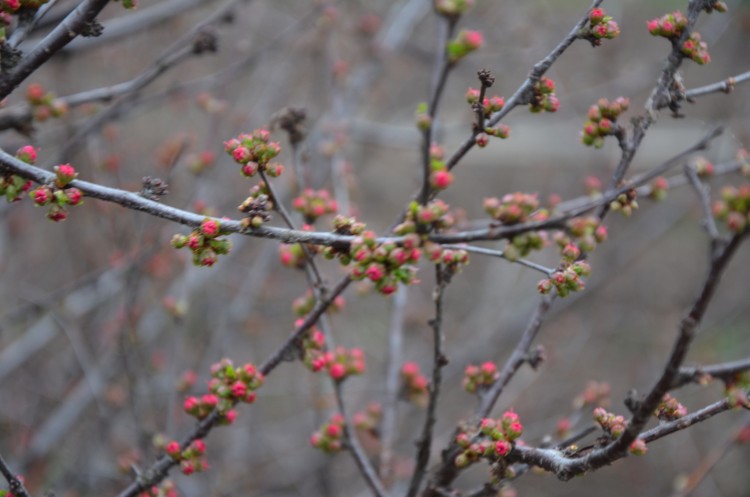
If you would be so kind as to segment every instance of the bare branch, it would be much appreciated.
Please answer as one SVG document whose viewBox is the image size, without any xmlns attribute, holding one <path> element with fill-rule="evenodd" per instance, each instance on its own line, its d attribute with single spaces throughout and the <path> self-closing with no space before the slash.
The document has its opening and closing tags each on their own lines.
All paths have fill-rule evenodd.
<svg viewBox="0 0 750 497">
<path fill-rule="evenodd" d="M 107 4 L 110 0 L 82 0 L 74 10 L 29 53 L 9 72 L 0 76 L 0 100 L 8 96 L 14 89 L 53 55 L 79 35 L 85 28 L 87 24 L 93 20 Z"/>
</svg>

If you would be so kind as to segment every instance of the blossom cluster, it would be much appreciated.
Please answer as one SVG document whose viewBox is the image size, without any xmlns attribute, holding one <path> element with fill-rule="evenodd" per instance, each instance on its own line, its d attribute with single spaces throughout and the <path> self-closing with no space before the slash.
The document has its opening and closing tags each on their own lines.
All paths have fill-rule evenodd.
<svg viewBox="0 0 750 497">
<path fill-rule="evenodd" d="M 582 143 L 587 146 L 593 146 L 598 149 L 603 146 L 605 137 L 614 134 L 616 130 L 616 121 L 620 114 L 628 110 L 629 106 L 629 99 L 623 97 L 619 97 L 611 102 L 605 98 L 600 99 L 597 103 L 589 108 L 588 115 L 588 119 L 584 124 L 582 134 Z"/>
<path fill-rule="evenodd" d="M 443 190 L 452 184 L 454 178 L 444 161 L 444 152 L 443 148 L 437 145 L 431 146 L 429 151 L 430 157 L 430 172 L 429 181 L 432 188 L 436 190 Z"/>
<path fill-rule="evenodd" d="M 0 174 L 0 195 L 4 195 L 9 203 L 21 200 L 21 195 L 29 191 L 33 185 L 33 182 L 17 175 L 11 174 Z M 27 145 L 18 149 L 15 155 L 16 158 L 28 164 L 34 164 L 36 160 L 37 154 L 36 150 L 31 145 Z"/>
<path fill-rule="evenodd" d="M 581 251 L 588 253 L 593 251 L 598 245 L 606 241 L 608 234 L 607 226 L 601 225 L 600 219 L 595 216 L 585 216 L 573 218 L 567 221 L 567 228 L 566 232 L 557 232 L 553 237 L 554 241 L 560 249 L 561 255 L 569 262 L 573 262 L 577 256 L 572 260 L 565 255 L 566 250 L 570 250 L 569 246 L 573 244 L 578 247 Z"/>
<path fill-rule="evenodd" d="M 612 16 L 606 15 L 605 11 L 601 8 L 593 8 L 589 14 L 589 25 L 584 30 L 582 36 L 588 39 L 596 46 L 600 45 L 602 39 L 613 39 L 620 35 L 620 29 L 617 23 L 613 20 Z"/>
<path fill-rule="evenodd" d="M 199 228 L 195 230 L 188 235 L 175 234 L 172 238 L 171 243 L 174 248 L 179 249 L 186 247 L 193 253 L 192 261 L 195 266 L 213 266 L 217 261 L 219 255 L 227 255 L 231 249 L 231 241 L 227 239 L 222 239 L 218 238 L 221 234 L 220 222 L 214 219 L 206 218 L 201 224 Z"/>
<path fill-rule="evenodd" d="M 209 469 L 209 465 L 205 456 L 206 448 L 205 442 L 201 439 L 195 439 L 187 447 L 183 449 L 178 441 L 173 440 L 167 443 L 164 449 L 168 456 L 180 464 L 180 468 L 183 474 L 188 475 Z"/>
<path fill-rule="evenodd" d="M 478 366 L 471 364 L 466 367 L 464 371 L 464 377 L 462 381 L 462 387 L 469 393 L 475 393 L 481 388 L 485 388 L 491 386 L 496 380 L 500 376 L 494 363 L 488 361 Z"/>
<path fill-rule="evenodd" d="M 32 83 L 27 87 L 26 96 L 27 102 L 31 105 L 33 119 L 39 122 L 43 122 L 50 118 L 59 118 L 64 116 L 68 110 L 68 106 L 66 102 L 60 99 L 57 99 L 54 93 L 46 91 L 43 86 L 37 83 Z"/>
<path fill-rule="evenodd" d="M 211 366 L 211 380 L 207 383 L 211 393 L 199 397 L 190 396 L 185 399 L 183 407 L 187 413 L 199 419 L 203 419 L 216 409 L 222 416 L 222 421 L 231 424 L 236 416 L 233 406 L 238 402 L 253 403 L 256 398 L 255 390 L 261 387 L 265 380 L 264 376 L 253 364 L 248 363 L 243 366 L 235 366 L 230 359 L 225 358 Z"/>
<path fill-rule="evenodd" d="M 292 311 L 298 316 L 303 316 L 311 312 L 315 305 L 316 301 L 314 293 L 311 289 L 307 289 L 305 294 L 295 299 L 292 304 Z M 343 296 L 339 295 L 330 304 L 327 309 L 328 312 L 337 312 L 343 309 L 345 305 L 345 300 Z"/>
<path fill-rule="evenodd" d="M 531 216 L 539 207 L 540 203 L 536 194 L 517 193 L 507 194 L 500 199 L 493 197 L 484 199 L 483 204 L 484 210 L 493 218 L 505 225 L 511 225 L 525 222 L 530 220 Z"/>
<path fill-rule="evenodd" d="M 48 185 L 41 185 L 28 193 L 37 206 L 48 206 L 47 216 L 49 220 L 57 222 L 67 219 L 68 214 L 66 208 L 68 206 L 74 206 L 82 204 L 83 193 L 77 188 L 68 185 L 79 175 L 70 164 L 63 164 L 54 167 L 55 174 L 55 178 L 52 184 Z M 23 190 L 24 186 L 20 188 Z"/>
<path fill-rule="evenodd" d="M 373 433 L 377 433 L 377 428 L 382 418 L 382 406 L 376 402 L 371 402 L 364 411 L 360 411 L 354 414 L 352 418 L 352 422 L 355 427 L 361 430 Z"/>
<path fill-rule="evenodd" d="M 479 432 L 473 437 L 464 430 L 456 436 L 455 443 L 464 450 L 455 458 L 454 464 L 460 468 L 465 467 L 484 457 L 492 461 L 504 458 L 511 452 L 516 441 L 523 433 L 523 426 L 518 415 L 514 411 L 510 410 L 503 413 L 500 419 L 485 418 L 480 423 Z"/>
<path fill-rule="evenodd" d="M 363 231 L 351 242 L 348 254 L 338 253 L 334 250 L 324 250 L 324 255 L 329 258 L 339 255 L 339 259 L 344 265 L 353 264 L 350 270 L 350 276 L 356 281 L 369 279 L 380 293 L 388 295 L 396 291 L 398 283 L 411 284 L 416 282 L 416 268 L 412 265 L 420 259 L 421 251 L 418 247 L 418 237 L 410 238 L 401 246 L 391 242 L 383 243 L 378 243 L 374 231 Z M 338 218 L 340 223 L 345 223 L 347 218 Z"/>
<path fill-rule="evenodd" d="M 675 11 L 674 13 L 666 14 L 662 17 L 653 19 L 647 22 L 648 31 L 654 36 L 659 36 L 674 40 L 680 38 L 688 25 L 688 19 L 679 11 Z M 707 44 L 701 40 L 700 34 L 693 31 L 681 45 L 680 49 L 683 54 L 700 65 L 707 64 L 710 60 L 710 56 L 707 48 Z M 720 7 L 716 7 L 716 11 L 727 11 L 724 4 L 724 8 Z M 717 4 L 723 4 L 723 2 L 717 2 Z"/>
<path fill-rule="evenodd" d="M 157 486 L 155 485 L 144 491 L 138 494 L 137 497 L 178 497 L 179 494 L 175 485 L 173 481 L 169 479 L 166 479 Z"/>
<path fill-rule="evenodd" d="M 619 195 L 616 199 L 611 202 L 609 206 L 611 210 L 616 212 L 618 211 L 627 217 L 631 216 L 634 210 L 638 209 L 639 206 L 637 202 L 637 193 L 635 189 L 631 189 Z"/>
<path fill-rule="evenodd" d="M 482 33 L 479 31 L 461 30 L 455 38 L 447 43 L 446 50 L 448 61 L 452 64 L 454 64 L 472 52 L 481 48 L 484 42 Z"/>
<path fill-rule="evenodd" d="M 555 83 L 552 79 L 542 76 L 539 80 L 534 83 L 532 87 L 532 97 L 530 101 L 530 111 L 533 113 L 538 113 L 543 111 L 550 112 L 556 112 L 559 107 L 559 101 L 556 96 L 555 91 Z"/>
<path fill-rule="evenodd" d="M 281 151 L 279 143 L 270 141 L 270 132 L 265 129 L 258 129 L 250 133 L 242 133 L 237 137 L 229 140 L 224 143 L 225 150 L 237 163 L 241 165 L 241 173 L 247 177 L 252 177 L 260 171 L 265 171 L 270 177 L 277 177 L 281 175 L 283 171 L 283 165 L 269 162 L 278 155 Z"/>
<path fill-rule="evenodd" d="M 414 362 L 407 362 L 402 365 L 400 373 L 401 377 L 403 395 L 408 401 L 420 406 L 424 406 L 426 404 L 429 391 L 428 388 L 429 383 L 427 379 L 422 373 L 418 364 Z"/>
<path fill-rule="evenodd" d="M 734 233 L 743 233 L 747 228 L 750 223 L 750 185 L 744 184 L 739 186 L 735 186 L 729 185 L 722 188 L 721 193 L 721 199 L 715 201 L 712 206 L 713 213 L 716 218 L 724 222 L 729 230 Z"/>
<path fill-rule="evenodd" d="M 339 382 L 345 380 L 348 376 L 364 374 L 365 369 L 365 361 L 364 354 L 360 348 L 347 349 L 343 347 L 337 347 L 332 351 L 326 350 L 325 336 L 317 327 L 313 326 L 308 331 L 302 341 L 302 361 L 311 371 L 315 372 L 326 370 L 332 379 Z M 301 319 L 294 324 L 298 327 L 302 324 L 303 320 Z"/>
<path fill-rule="evenodd" d="M 327 214 L 335 214 L 338 210 L 338 206 L 336 200 L 331 197 L 329 192 L 323 189 L 317 190 L 310 188 L 305 188 L 299 196 L 294 199 L 292 203 L 292 207 L 303 214 L 306 223 L 310 224 L 314 223 L 317 218 Z"/>
<path fill-rule="evenodd" d="M 567 297 L 571 292 L 582 291 L 585 287 L 583 277 L 589 276 L 591 272 L 590 266 L 584 261 L 577 261 L 570 264 L 566 264 L 562 267 L 556 270 L 549 278 L 541 280 L 536 287 L 541 294 L 549 294 L 554 287 L 559 297 Z"/>
<path fill-rule="evenodd" d="M 594 420 L 611 438 L 616 439 L 622 435 L 627 427 L 628 423 L 623 416 L 614 414 L 601 407 L 597 407 L 593 412 L 593 416 Z M 634 455 L 643 455 L 647 452 L 647 448 L 646 444 L 643 440 L 638 438 L 629 446 L 629 452 Z"/>
<path fill-rule="evenodd" d="M 408 235 L 414 233 L 448 229 L 455 223 L 455 219 L 453 215 L 450 211 L 450 206 L 444 201 L 439 199 L 435 199 L 423 205 L 413 200 L 407 208 L 404 221 L 394 228 L 394 233 L 398 235 Z"/>
<path fill-rule="evenodd" d="M 675 398 L 667 392 L 653 413 L 659 420 L 666 421 L 670 421 L 678 419 L 686 415 L 687 411 L 686 407 L 683 405 Z"/>
<path fill-rule="evenodd" d="M 310 440 L 311 445 L 327 453 L 336 453 L 343 449 L 343 441 L 345 421 L 343 415 L 336 413 L 330 417 L 328 422 L 326 423 L 318 430 L 311 435 Z"/>
</svg>

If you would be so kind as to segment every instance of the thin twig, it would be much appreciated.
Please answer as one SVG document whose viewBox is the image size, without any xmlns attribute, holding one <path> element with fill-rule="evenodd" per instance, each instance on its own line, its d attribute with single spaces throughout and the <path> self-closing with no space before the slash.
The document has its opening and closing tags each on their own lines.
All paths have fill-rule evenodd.
<svg viewBox="0 0 750 497">
<path fill-rule="evenodd" d="M 673 381 L 670 389 L 676 389 L 681 387 L 690 383 L 700 383 L 706 379 L 718 379 L 724 381 L 729 381 L 739 374 L 750 370 L 750 358 L 746 358 L 740 360 L 727 362 L 704 366 L 682 367 Z"/>
<path fill-rule="evenodd" d="M 736 85 L 750 80 L 750 71 L 748 71 L 728 78 L 722 81 L 685 91 L 685 98 L 689 101 L 694 98 L 713 93 L 717 93 L 721 92 L 726 93 L 730 93 Z"/>
<path fill-rule="evenodd" d="M 12 494 L 17 497 L 30 497 L 30 496 L 23 483 L 9 467 L 1 455 L 0 456 L 0 472 L 8 483 L 9 489 Z"/>
<path fill-rule="evenodd" d="M 342 394 L 342 384 L 337 381 L 334 388 L 338 409 L 344 419 L 343 434 L 346 444 L 367 484 L 370 488 L 376 497 L 388 497 L 388 493 L 368 458 L 351 428 L 351 424 L 347 417 Z"/>
<path fill-rule="evenodd" d="M 517 106 L 526 104 L 534 84 L 541 78 L 573 42 L 580 38 L 580 32 L 589 21 L 588 10 L 586 15 L 582 17 L 565 37 L 548 55 L 535 64 L 529 76 L 518 88 L 510 98 L 506 100 L 504 107 L 490 118 L 485 126 L 494 126 L 498 123 Z M 482 130 L 472 130 L 472 135 L 465 140 L 446 162 L 448 169 L 453 169 L 459 162 L 476 144 L 476 135 Z M 594 0 L 589 10 L 599 6 L 604 0 Z"/>
<path fill-rule="evenodd" d="M 30 52 L 20 60 L 11 71 L 0 76 L 0 101 L 8 96 L 17 86 L 61 49 L 81 33 L 89 22 L 93 21 L 110 0 L 84 0 Z"/>
<path fill-rule="evenodd" d="M 383 416 L 381 426 L 380 475 L 386 483 L 390 482 L 393 471 L 393 448 L 396 437 L 397 423 L 397 411 L 400 381 L 400 371 L 402 360 L 402 354 L 405 312 L 408 300 L 408 288 L 401 288 L 393 298 L 388 346 L 388 358 L 386 374 L 386 385 L 385 400 L 383 404 Z"/>
<path fill-rule="evenodd" d="M 57 2 L 57 0 L 51 0 L 39 8 L 31 19 L 27 22 L 20 22 L 9 38 L 8 41 L 9 46 L 16 49 L 23 40 L 24 40 L 28 33 L 32 31 L 41 20 Z"/>
<path fill-rule="evenodd" d="M 529 268 L 533 269 L 542 273 L 549 277 L 554 273 L 555 269 L 546 267 L 525 259 L 508 259 L 503 251 L 490 249 L 468 245 L 463 245 L 443 244 L 443 247 L 447 249 L 464 250 L 468 252 L 495 257 L 502 258 L 510 262 L 519 264 Z"/>
<path fill-rule="evenodd" d="M 444 35 L 438 43 L 437 54 L 437 61 L 438 74 L 430 97 L 428 110 L 429 122 L 423 130 L 422 135 L 422 172 L 423 174 L 421 192 L 419 196 L 420 203 L 424 205 L 428 202 L 431 190 L 430 183 L 430 176 L 431 172 L 430 163 L 430 151 L 438 108 L 446 82 L 451 69 L 456 65 L 448 60 L 446 47 L 454 32 L 456 23 L 456 19 L 452 18 L 440 18 L 445 23 L 443 31 Z"/>
<path fill-rule="evenodd" d="M 421 436 L 417 444 L 416 466 L 405 497 L 415 497 L 423 481 L 428 463 L 432 445 L 434 427 L 436 422 L 436 414 L 442 379 L 442 368 L 446 366 L 448 362 L 443 350 L 444 335 L 443 330 L 443 300 L 445 287 L 448 283 L 443 273 L 444 269 L 441 264 L 435 264 L 436 281 L 433 296 L 435 307 L 435 313 L 429 324 L 433 331 L 433 360 L 432 379 L 429 389 L 429 398 L 426 415 Z"/>
<path fill-rule="evenodd" d="M 703 184 L 700 179 L 696 170 L 693 166 L 686 164 L 684 167 L 684 173 L 691 185 L 699 197 L 704 214 L 704 219 L 703 224 L 711 240 L 716 241 L 720 239 L 718 229 L 712 211 L 708 185 Z"/>
</svg>

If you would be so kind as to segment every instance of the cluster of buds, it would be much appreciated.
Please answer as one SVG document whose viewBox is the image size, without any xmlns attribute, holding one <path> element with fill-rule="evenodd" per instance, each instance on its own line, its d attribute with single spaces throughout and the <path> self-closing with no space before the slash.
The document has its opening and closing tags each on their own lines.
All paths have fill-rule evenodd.
<svg viewBox="0 0 750 497">
<path fill-rule="evenodd" d="M 558 247 L 563 258 L 569 262 L 575 261 L 565 254 L 570 251 L 570 245 L 574 245 L 583 252 L 590 253 L 600 244 L 607 240 L 608 234 L 606 226 L 600 224 L 600 218 L 593 216 L 571 218 L 567 223 L 567 233 L 563 232 L 555 232 L 553 238 Z"/>
<path fill-rule="evenodd" d="M 338 206 L 336 200 L 332 199 L 328 191 L 323 189 L 319 190 L 315 190 L 307 187 L 300 195 L 293 200 L 292 204 L 293 208 L 303 214 L 306 223 L 310 224 L 314 223 L 317 218 L 327 214 L 335 214 L 338 210 Z"/>
<path fill-rule="evenodd" d="M 419 406 L 426 405 L 429 392 L 428 387 L 429 383 L 427 379 L 422 373 L 418 364 L 414 362 L 407 362 L 403 364 L 401 369 L 402 395 L 407 400 Z"/>
<path fill-rule="evenodd" d="M 304 268 L 307 261 L 307 256 L 306 251 L 311 254 L 317 253 L 319 249 L 317 246 L 310 244 L 303 245 L 298 243 L 294 244 L 288 244 L 282 243 L 279 247 L 279 255 L 281 263 L 286 267 L 302 269 Z M 304 224 L 300 227 L 302 231 L 313 231 L 314 229 L 310 224 Z"/>
<path fill-rule="evenodd" d="M 417 109 L 415 113 L 415 119 L 417 127 L 420 131 L 425 131 L 429 130 L 432 124 L 432 120 L 429 114 L 429 108 L 427 102 L 421 102 L 417 105 Z"/>
<path fill-rule="evenodd" d="M 444 190 L 453 183 L 453 176 L 444 161 L 444 150 L 440 147 L 434 144 L 430 149 L 430 176 L 429 178 L 430 186 L 436 190 Z"/>
<path fill-rule="evenodd" d="M 584 261 L 577 261 L 570 264 L 565 264 L 562 268 L 555 271 L 550 278 L 541 280 L 538 284 L 537 289 L 542 294 L 549 294 L 553 288 L 557 290 L 557 295 L 564 298 L 572 292 L 580 291 L 584 289 L 585 285 L 582 278 L 591 274 L 591 267 Z"/>
<path fill-rule="evenodd" d="M 166 479 L 157 486 L 155 485 L 144 491 L 138 494 L 137 493 L 137 497 L 178 497 L 179 494 L 175 485 L 173 481 L 169 479 Z"/>
<path fill-rule="evenodd" d="M 398 283 L 407 285 L 416 282 L 416 268 L 412 265 L 421 258 L 421 250 L 417 247 L 417 243 L 412 237 L 400 247 L 394 243 L 377 243 L 375 232 L 365 231 L 354 239 L 350 245 L 349 258 L 354 264 L 350 271 L 351 277 L 356 281 L 369 279 L 380 293 L 388 295 L 396 291 Z"/>
<path fill-rule="evenodd" d="M 39 122 L 43 122 L 50 118 L 59 118 L 64 116 L 68 110 L 68 106 L 66 102 L 55 97 L 54 93 L 48 92 L 39 84 L 35 83 L 29 85 L 26 92 L 26 99 L 32 108 L 33 119 Z"/>
<path fill-rule="evenodd" d="M 55 179 L 51 185 L 41 185 L 28 193 L 37 206 L 48 206 L 47 217 L 51 220 L 57 222 L 65 220 L 68 214 L 65 206 L 75 206 L 82 203 L 83 193 L 77 188 L 68 186 L 78 175 L 74 168 L 69 164 L 63 164 L 54 167 L 55 175 Z"/>
<path fill-rule="evenodd" d="M 271 221 L 271 212 L 274 207 L 273 201 L 270 198 L 269 191 L 265 182 L 261 181 L 250 189 L 250 195 L 238 206 L 238 210 L 247 216 L 242 219 L 241 223 L 244 229 L 255 228 L 259 228 L 265 222 Z"/>
<path fill-rule="evenodd" d="M 206 218 L 198 229 L 193 231 L 188 235 L 181 235 L 177 234 L 173 236 L 171 243 L 174 248 L 179 249 L 186 247 L 189 248 L 193 255 L 192 260 L 194 265 L 212 267 L 217 261 L 219 255 L 227 255 L 231 249 L 231 241 L 227 239 L 218 239 L 221 234 L 220 222 L 218 220 Z"/>
<path fill-rule="evenodd" d="M 593 146 L 598 149 L 603 146 L 605 137 L 616 133 L 616 121 L 619 116 L 629 108 L 629 99 L 622 97 L 618 97 L 612 102 L 605 98 L 600 99 L 597 103 L 589 108 L 588 115 L 588 119 L 584 124 L 582 134 L 582 143 L 587 146 Z"/>
<path fill-rule="evenodd" d="M 279 164 L 269 162 L 280 153 L 281 149 L 280 145 L 276 142 L 270 142 L 270 131 L 263 129 L 259 129 L 249 133 L 244 133 L 235 138 L 229 140 L 224 143 L 225 150 L 241 167 L 242 174 L 247 177 L 252 177 L 259 171 L 263 171 L 272 177 L 277 177 L 281 175 L 283 171 L 283 166 Z"/>
<path fill-rule="evenodd" d="M 198 175 L 202 174 L 205 171 L 213 166 L 216 160 L 216 156 L 214 152 L 210 150 L 204 150 L 198 153 L 190 154 L 186 159 L 187 167 L 193 174 Z"/>
<path fill-rule="evenodd" d="M 601 407 L 597 407 L 593 412 L 593 417 L 596 423 L 613 439 L 619 438 L 623 434 L 627 427 L 628 423 L 623 416 L 614 414 Z M 644 455 L 647 451 L 646 443 L 642 439 L 638 438 L 631 443 L 628 450 L 631 455 Z"/>
<path fill-rule="evenodd" d="M 518 415 L 514 411 L 510 410 L 503 413 L 500 419 L 485 418 L 480 423 L 480 432 L 474 437 L 464 431 L 457 435 L 455 440 L 457 445 L 463 449 L 462 453 L 457 456 L 454 462 L 457 467 L 461 468 L 477 461 L 481 458 L 486 458 L 492 461 L 496 461 L 504 458 L 512 451 L 514 443 L 523 433 L 523 426 Z"/>
<path fill-rule="evenodd" d="M 533 113 L 538 113 L 543 111 L 550 112 L 557 112 L 559 105 L 559 101 L 556 96 L 555 91 L 555 83 L 552 79 L 542 76 L 539 80 L 534 83 L 532 87 L 533 94 L 530 101 L 530 111 Z"/>
<path fill-rule="evenodd" d="M 439 244 L 427 241 L 424 245 L 424 252 L 427 259 L 436 264 L 443 264 L 446 270 L 449 275 L 456 274 L 466 265 L 469 263 L 469 255 L 466 250 L 453 248 L 444 248 Z M 405 243 L 405 246 L 409 244 L 410 240 Z"/>
<path fill-rule="evenodd" d="M 33 185 L 32 181 L 13 174 L 0 175 L 0 195 L 5 196 L 8 203 L 14 202 L 20 200 L 22 194 L 28 192 Z M 16 158 L 28 164 L 35 164 L 37 153 L 33 146 L 28 145 L 18 149 L 15 155 Z"/>
<path fill-rule="evenodd" d="M 714 175 L 715 169 L 714 165 L 707 159 L 704 157 L 701 156 L 694 158 L 691 164 L 697 174 L 701 178 L 706 178 Z"/>
<path fill-rule="evenodd" d="M 708 52 L 707 43 L 702 40 L 700 34 L 696 32 L 690 34 L 687 40 L 684 41 L 681 47 L 681 52 L 686 56 L 695 62 L 700 65 L 704 65 L 710 62 L 711 58 Z"/>
<path fill-rule="evenodd" d="M 635 189 L 631 189 L 621 194 L 608 205 L 612 211 L 618 211 L 627 217 L 631 216 L 634 210 L 638 209 L 637 197 L 637 193 Z"/>
<path fill-rule="evenodd" d="M 502 139 L 507 139 L 510 135 L 511 130 L 509 126 L 504 124 L 500 124 L 495 127 L 486 127 L 483 132 L 478 134 L 475 139 L 475 143 L 481 148 L 483 148 L 487 146 L 489 142 L 489 137 L 491 136 Z"/>
<path fill-rule="evenodd" d="M 741 233 L 745 231 L 750 223 L 750 185 L 744 184 L 738 187 L 732 186 L 726 186 L 721 189 L 721 199 L 714 202 L 712 208 L 714 216 L 725 223 L 729 230 L 734 233 Z"/>
<path fill-rule="evenodd" d="M 312 446 L 321 450 L 326 453 L 336 453 L 343 449 L 343 442 L 345 422 L 343 415 L 336 413 L 331 416 L 328 422 L 323 425 L 320 429 L 312 434 L 310 438 L 310 442 Z"/>
<path fill-rule="evenodd" d="M 303 362 L 311 371 L 315 372 L 326 370 L 332 379 L 338 381 L 344 381 L 348 376 L 364 374 L 365 369 L 364 353 L 358 348 L 347 349 L 343 347 L 338 347 L 332 351 L 326 351 L 324 334 L 320 330 L 313 326 L 308 332 L 302 342 L 302 356 Z M 302 322 L 301 318 L 295 323 L 298 327 Z"/>
<path fill-rule="evenodd" d="M 616 415 L 608 411 L 602 407 L 596 407 L 593 412 L 593 419 L 600 427 L 614 439 L 620 437 L 624 432 L 628 424 L 628 423 L 622 415 Z"/>
<path fill-rule="evenodd" d="M 264 383 L 265 377 L 253 364 L 248 363 L 243 366 L 235 366 L 231 360 L 225 358 L 211 366 L 211 379 L 208 383 L 210 393 L 200 397 L 191 396 L 186 398 L 183 405 L 185 411 L 198 419 L 206 418 L 215 408 L 222 416 L 222 421 L 230 425 L 236 415 L 233 406 L 239 402 L 248 403 L 253 403 L 257 397 L 255 391 Z"/>
<path fill-rule="evenodd" d="M 466 93 L 466 99 L 474 111 L 480 109 L 483 113 L 485 117 L 489 117 L 494 113 L 499 111 L 504 107 L 505 103 L 503 98 L 499 96 L 484 97 L 481 103 L 479 102 L 480 90 L 475 88 L 469 87 Z"/>
<path fill-rule="evenodd" d="M 664 395 L 664 396 L 654 412 L 654 414 L 659 420 L 666 421 L 672 421 L 681 418 L 687 414 L 687 410 L 685 406 L 681 404 L 678 400 L 668 393 Z"/>
<path fill-rule="evenodd" d="M 511 225 L 525 222 L 529 220 L 531 216 L 539 207 L 539 202 L 537 194 L 528 194 L 518 192 L 510 194 L 506 194 L 500 200 L 494 197 L 490 198 L 485 198 L 483 202 L 483 207 L 490 216 L 505 225 Z"/>
<path fill-rule="evenodd" d="M 503 257 L 509 261 L 515 261 L 527 255 L 534 250 L 541 250 L 547 242 L 546 233 L 530 231 L 513 237 L 503 250 Z"/>
<path fill-rule="evenodd" d="M 688 19 L 679 11 L 675 11 L 674 13 L 666 14 L 659 18 L 657 18 L 647 21 L 647 27 L 649 32 L 654 36 L 659 36 L 667 38 L 678 38 L 682 33 L 688 24 Z"/>
<path fill-rule="evenodd" d="M 436 13 L 445 17 L 452 18 L 457 18 L 474 6 L 474 0 L 434 0 L 434 9 Z"/>
<path fill-rule="evenodd" d="M 659 36 L 667 38 L 671 40 L 676 40 L 681 37 L 688 24 L 688 19 L 679 11 L 670 14 L 666 14 L 659 18 L 653 19 L 647 22 L 647 27 L 650 33 L 654 36 Z M 683 54 L 698 64 L 703 65 L 710 62 L 710 56 L 708 52 L 706 43 L 702 41 L 699 33 L 693 31 L 689 36 L 682 44 L 680 48 Z M 726 9 L 717 8 L 718 11 L 725 11 Z"/>
<path fill-rule="evenodd" d="M 667 179 L 663 176 L 659 176 L 653 180 L 650 184 L 650 189 L 649 196 L 652 200 L 657 201 L 662 201 L 666 198 L 669 187 L 669 183 Z"/>
<path fill-rule="evenodd" d="M 358 429 L 368 432 L 372 434 L 376 434 L 379 423 L 380 424 L 382 417 L 382 408 L 380 404 L 376 402 L 371 402 L 366 409 L 366 410 L 355 413 L 352 418 L 353 425 Z"/>
<path fill-rule="evenodd" d="M 480 31 L 462 30 L 456 37 L 456 38 L 448 42 L 446 46 L 446 52 L 449 63 L 454 64 L 472 52 L 479 49 L 483 44 L 483 36 Z"/>
<path fill-rule="evenodd" d="M 366 232 L 366 224 L 358 221 L 353 217 L 347 217 L 342 215 L 338 215 L 332 220 L 333 232 L 339 235 L 354 236 L 359 236 Z M 342 265 L 346 266 L 350 264 L 352 260 L 350 254 L 350 250 L 329 246 L 322 249 L 323 256 L 327 259 L 331 260 L 337 258 Z"/>
<path fill-rule="evenodd" d="M 180 464 L 180 468 L 183 474 L 188 475 L 204 471 L 210 468 L 205 456 L 206 446 L 202 439 L 195 439 L 183 450 L 179 442 L 174 440 L 167 443 L 164 448 L 167 455 Z"/>
<path fill-rule="evenodd" d="M 450 213 L 450 206 L 445 202 L 439 199 L 435 199 L 424 205 L 413 200 L 408 206 L 404 221 L 394 228 L 394 233 L 401 236 L 419 232 L 427 232 L 447 229 L 453 226 L 455 219 L 452 213 Z"/>
<path fill-rule="evenodd" d="M 299 316 L 303 316 L 311 312 L 315 305 L 316 301 L 315 296 L 312 290 L 308 289 L 305 294 L 295 299 L 292 304 L 292 309 L 295 314 Z M 343 309 L 345 305 L 345 298 L 339 294 L 331 303 L 328 307 L 327 311 L 332 313 L 337 312 Z"/>
<path fill-rule="evenodd" d="M 494 363 L 488 361 L 479 366 L 477 366 L 472 364 L 467 366 L 464 371 L 464 377 L 462 381 L 462 387 L 469 393 L 475 393 L 479 390 L 490 386 L 496 381 L 499 376 L 499 373 Z"/>
<path fill-rule="evenodd" d="M 605 13 L 604 9 L 600 8 L 593 8 L 589 14 L 589 25 L 585 27 L 581 35 L 583 38 L 587 39 L 595 46 L 601 45 L 601 39 L 613 39 L 620 35 L 620 28 L 613 18 Z"/>
<path fill-rule="evenodd" d="M 588 406 L 597 405 L 605 405 L 608 401 L 611 389 L 609 383 L 605 382 L 589 381 L 583 391 L 574 398 L 573 405 L 574 409 L 581 409 Z"/>
</svg>

